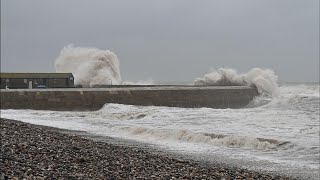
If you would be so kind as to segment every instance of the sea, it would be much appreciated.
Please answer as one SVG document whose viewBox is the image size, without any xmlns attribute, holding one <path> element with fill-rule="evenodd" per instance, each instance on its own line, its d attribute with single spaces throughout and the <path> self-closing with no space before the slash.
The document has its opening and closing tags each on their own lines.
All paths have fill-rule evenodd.
<svg viewBox="0 0 320 180">
<path fill-rule="evenodd" d="M 39 125 L 86 132 L 93 135 L 112 137 L 146 143 L 160 149 L 187 155 L 202 160 L 259 171 L 288 175 L 303 179 L 319 179 L 320 163 L 320 130 L 319 109 L 320 103 L 318 83 L 281 83 L 279 89 L 280 93 L 276 98 L 262 95 L 257 97 L 246 107 L 239 109 L 186 108 L 150 106 L 142 106 L 115 104 L 106 104 L 98 111 L 63 111 L 31 110 L 27 109 L 19 110 L 8 109 L 1 111 L 1 117 Z"/>
</svg>

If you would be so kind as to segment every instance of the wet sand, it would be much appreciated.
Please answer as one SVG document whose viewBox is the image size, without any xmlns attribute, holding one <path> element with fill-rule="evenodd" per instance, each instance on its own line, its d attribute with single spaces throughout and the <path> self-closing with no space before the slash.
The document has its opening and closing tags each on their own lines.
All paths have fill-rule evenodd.
<svg viewBox="0 0 320 180">
<path fill-rule="evenodd" d="M 282 175 L 270 174 L 263 172 L 256 172 L 243 169 L 198 162 L 185 158 L 180 158 L 169 153 L 159 152 L 142 144 L 134 143 L 130 144 L 130 141 L 123 141 L 107 137 L 91 138 L 83 132 L 77 132 L 42 126 L 35 125 L 1 118 L 0 122 L 1 140 L 1 154 L 0 179 L 20 179 L 24 178 L 29 179 L 293 179 Z"/>
</svg>

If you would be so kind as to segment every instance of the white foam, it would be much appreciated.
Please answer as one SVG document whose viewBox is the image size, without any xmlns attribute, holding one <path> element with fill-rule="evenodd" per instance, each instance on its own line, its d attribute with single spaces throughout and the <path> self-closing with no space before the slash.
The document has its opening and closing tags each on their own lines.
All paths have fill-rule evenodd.
<svg viewBox="0 0 320 180">
<path fill-rule="evenodd" d="M 246 148 L 260 150 L 271 150 L 276 149 L 280 142 L 276 140 L 270 140 L 277 143 L 273 143 L 266 141 L 262 141 L 255 137 L 242 136 L 232 135 L 216 135 L 212 136 L 200 133 L 194 133 L 190 131 L 186 130 L 178 130 L 160 129 L 156 129 L 141 127 L 123 127 L 118 129 L 125 132 L 130 136 L 137 136 L 135 137 L 141 140 L 156 141 L 169 141 L 167 140 L 174 141 L 185 142 L 199 144 L 204 144 L 216 146 L 223 146 L 237 148 Z"/>
<path fill-rule="evenodd" d="M 119 63 L 117 56 L 112 52 L 108 50 L 102 50 L 94 48 L 75 47 L 72 45 L 68 45 L 62 49 L 60 55 L 55 62 L 55 66 L 56 72 L 64 73 L 69 72 L 73 73 L 75 80 L 75 85 L 81 85 L 84 87 L 91 87 L 95 85 L 116 84 L 120 84 L 121 82 Z"/>
<path fill-rule="evenodd" d="M 231 69 L 221 68 L 217 70 L 204 75 L 204 77 L 199 78 L 195 79 L 194 84 L 197 85 L 238 85 L 253 86 L 257 87 L 259 93 L 262 94 L 267 94 L 273 97 L 277 97 L 279 94 L 278 83 L 277 85 L 278 78 L 272 70 L 268 69 L 253 68 L 249 72 L 242 74 L 238 74 L 237 70 Z"/>
</svg>

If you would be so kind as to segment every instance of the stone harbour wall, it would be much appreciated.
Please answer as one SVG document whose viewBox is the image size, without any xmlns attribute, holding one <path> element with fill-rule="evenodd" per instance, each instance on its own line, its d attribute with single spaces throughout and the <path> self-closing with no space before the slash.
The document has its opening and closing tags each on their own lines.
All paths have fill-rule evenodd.
<svg viewBox="0 0 320 180">
<path fill-rule="evenodd" d="M 239 86 L 218 86 L 196 87 L 178 87 L 143 87 L 109 88 L 92 88 L 50 89 L 11 89 L 1 90 L 1 109 L 27 109 L 50 110 L 97 110 L 107 103 L 112 103 L 149 106 L 147 105 L 159 106 L 182 107 L 199 107 L 222 108 L 240 108 L 246 106 L 254 97 L 258 95 L 256 88 Z"/>
</svg>

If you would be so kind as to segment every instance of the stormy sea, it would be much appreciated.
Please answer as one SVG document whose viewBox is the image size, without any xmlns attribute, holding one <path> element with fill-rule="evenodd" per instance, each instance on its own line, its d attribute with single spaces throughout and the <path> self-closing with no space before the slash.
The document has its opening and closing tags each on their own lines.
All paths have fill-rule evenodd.
<svg viewBox="0 0 320 180">
<path fill-rule="evenodd" d="M 106 104 L 98 111 L 71 111 L 25 110 L 1 109 L 1 118 L 11 119 L 38 125 L 42 125 L 71 130 L 84 131 L 92 135 L 103 136 L 135 141 L 149 144 L 158 149 L 179 153 L 200 160 L 235 166 L 257 171 L 281 173 L 304 179 L 317 179 L 319 175 L 320 150 L 319 139 L 320 126 L 319 117 L 319 84 L 309 83 L 284 83 L 279 86 L 279 94 L 275 97 L 261 95 L 257 97 L 246 107 L 239 109 L 184 108 L 172 107 L 139 106 L 116 104 Z"/>
</svg>

